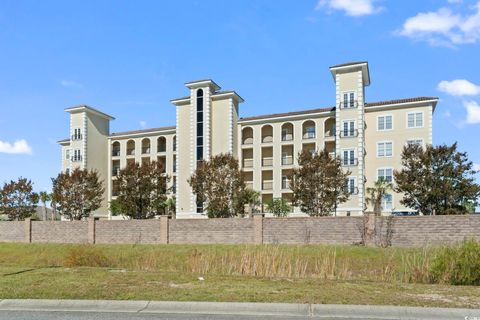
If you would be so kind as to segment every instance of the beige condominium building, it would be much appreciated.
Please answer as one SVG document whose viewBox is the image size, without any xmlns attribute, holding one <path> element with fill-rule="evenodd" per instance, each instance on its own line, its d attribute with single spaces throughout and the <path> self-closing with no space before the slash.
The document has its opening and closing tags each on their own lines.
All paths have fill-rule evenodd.
<svg viewBox="0 0 480 320">
<path fill-rule="evenodd" d="M 438 99 L 434 97 L 419 97 L 367 103 L 365 99 L 365 87 L 370 85 L 368 62 L 352 62 L 329 67 L 335 85 L 336 99 L 334 107 L 239 118 L 239 106 L 244 100 L 234 91 L 221 91 L 219 86 L 212 80 L 200 80 L 185 83 L 189 92 L 187 96 L 171 100 L 176 109 L 176 126 L 114 133 L 110 133 L 109 124 L 113 117 L 87 106 L 79 106 L 66 109 L 70 116 L 70 137 L 59 142 L 62 148 L 62 170 L 67 171 L 77 167 L 97 170 L 106 183 L 104 203 L 94 216 L 109 218 L 108 204 L 116 195 L 116 175 L 128 162 L 161 161 L 170 177 L 171 196 L 175 196 L 177 218 L 190 218 L 205 217 L 202 204 L 197 203 L 188 182 L 199 161 L 221 153 L 229 153 L 238 158 L 248 187 L 261 192 L 262 202 L 275 198 L 292 199 L 288 178 L 292 169 L 298 166 L 297 155 L 303 150 L 315 151 L 325 148 L 333 155 L 340 157 L 344 169 L 350 171 L 347 187 L 351 194 L 348 201 L 339 205 L 334 215 L 360 215 L 366 210 L 371 210 L 366 203 L 366 189 L 380 177 L 393 182 L 393 170 L 401 168 L 401 151 L 406 144 L 419 144 L 423 146 L 432 143 L 432 118 Z M 395 211 L 411 211 L 400 204 L 401 195 L 393 192 L 384 198 L 382 206 L 385 215 Z M 292 215 L 301 214 L 298 208 L 294 208 Z"/>
</svg>

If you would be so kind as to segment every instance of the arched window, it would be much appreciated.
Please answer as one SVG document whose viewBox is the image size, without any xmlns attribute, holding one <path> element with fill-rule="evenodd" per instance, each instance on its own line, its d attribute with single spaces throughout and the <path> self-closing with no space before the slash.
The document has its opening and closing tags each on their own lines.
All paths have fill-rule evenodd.
<svg viewBox="0 0 480 320">
<path fill-rule="evenodd" d="M 284 141 L 289 141 L 293 140 L 293 132 L 294 132 L 292 123 L 284 123 L 281 128 L 281 140 Z"/>
<path fill-rule="evenodd" d="M 310 139 L 315 138 L 316 134 L 315 126 L 315 122 L 311 120 L 310 120 L 303 122 L 303 139 Z"/>
<path fill-rule="evenodd" d="M 127 155 L 131 156 L 134 155 L 135 155 L 135 141 L 133 140 L 129 140 L 127 143 Z"/>
<path fill-rule="evenodd" d="M 262 143 L 268 143 L 273 142 L 273 127 L 270 125 L 264 125 L 261 130 L 262 136 Z"/>
<path fill-rule="evenodd" d="M 161 153 L 162 152 L 166 152 L 166 138 L 164 137 L 159 137 L 157 140 L 157 152 Z"/>
</svg>

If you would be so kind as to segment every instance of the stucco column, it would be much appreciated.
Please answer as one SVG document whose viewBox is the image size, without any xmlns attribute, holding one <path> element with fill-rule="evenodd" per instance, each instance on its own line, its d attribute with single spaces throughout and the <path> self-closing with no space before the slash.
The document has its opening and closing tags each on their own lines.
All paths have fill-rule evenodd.
<svg viewBox="0 0 480 320">
<path fill-rule="evenodd" d="M 170 216 L 161 216 L 160 219 L 160 243 L 163 244 L 168 244 L 169 242 L 169 222 Z"/>
<path fill-rule="evenodd" d="M 26 218 L 25 221 L 25 242 L 27 243 L 31 243 L 31 224 L 32 226 L 31 218 Z"/>
<path fill-rule="evenodd" d="M 90 244 L 95 244 L 95 221 L 94 217 L 89 217 L 87 221 L 88 221 L 88 237 L 87 237 L 89 245 Z"/>
<path fill-rule="evenodd" d="M 253 216 L 253 220 L 254 244 L 263 244 L 263 225 L 264 215 L 262 214 L 258 214 Z"/>
</svg>

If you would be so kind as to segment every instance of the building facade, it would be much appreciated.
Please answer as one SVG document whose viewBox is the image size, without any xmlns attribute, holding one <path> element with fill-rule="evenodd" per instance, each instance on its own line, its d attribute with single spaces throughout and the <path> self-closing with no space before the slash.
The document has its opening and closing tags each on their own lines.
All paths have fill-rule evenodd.
<svg viewBox="0 0 480 320">
<path fill-rule="evenodd" d="M 109 133 L 109 122 L 114 118 L 85 105 L 66 109 L 70 116 L 70 138 L 59 142 L 62 148 L 62 170 L 66 171 L 78 167 L 98 170 L 106 185 L 105 202 L 94 215 L 105 218 L 109 217 L 108 204 L 116 195 L 116 173 L 131 161 L 142 162 L 154 160 L 161 161 L 170 177 L 171 196 L 175 196 L 177 218 L 196 218 L 205 217 L 202 204 L 197 203 L 187 180 L 194 172 L 199 161 L 221 153 L 229 153 L 238 158 L 247 186 L 260 192 L 263 203 L 273 198 L 284 198 L 290 202 L 292 198 L 288 177 L 292 169 L 298 166 L 297 154 L 305 149 L 312 152 L 325 148 L 333 155 L 340 157 L 344 169 L 350 171 L 347 187 L 351 194 L 348 201 L 337 208 L 335 215 L 361 215 L 368 207 L 366 203 L 366 189 L 380 177 L 393 182 L 393 170 L 401 168 L 401 151 L 406 144 L 419 144 L 423 146 L 432 143 L 432 118 L 438 99 L 434 97 L 421 97 L 366 103 L 365 98 L 365 87 L 370 85 L 368 62 L 352 62 L 329 67 L 335 84 L 336 99 L 334 107 L 239 118 L 239 106 L 244 100 L 234 91 L 221 91 L 219 86 L 212 80 L 202 80 L 185 83 L 190 95 L 170 101 L 176 108 L 176 126 L 115 133 Z M 382 206 L 385 215 L 394 211 L 411 211 L 400 204 L 401 195 L 393 192 L 384 198 Z M 301 214 L 297 207 L 292 214 Z"/>
</svg>

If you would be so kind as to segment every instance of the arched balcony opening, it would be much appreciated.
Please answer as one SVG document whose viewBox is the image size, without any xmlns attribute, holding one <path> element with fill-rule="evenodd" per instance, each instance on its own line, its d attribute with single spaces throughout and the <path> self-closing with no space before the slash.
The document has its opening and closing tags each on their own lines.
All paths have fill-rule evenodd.
<svg viewBox="0 0 480 320">
<path fill-rule="evenodd" d="M 121 143 L 117 141 L 112 144 L 112 155 L 113 157 L 117 157 L 120 156 L 121 149 L 120 144 Z"/>
<path fill-rule="evenodd" d="M 157 153 L 166 152 L 166 138 L 164 137 L 159 137 L 157 140 Z"/>
<path fill-rule="evenodd" d="M 144 138 L 142 141 L 142 154 L 150 154 L 151 146 L 150 139 L 148 138 Z"/>
<path fill-rule="evenodd" d="M 336 133 L 336 122 L 335 118 L 331 117 L 329 118 L 327 118 L 324 123 L 324 137 L 335 137 Z"/>
<path fill-rule="evenodd" d="M 303 135 L 303 139 L 312 139 L 316 137 L 316 133 L 315 122 L 311 120 L 310 120 L 303 122 L 302 129 Z"/>
<path fill-rule="evenodd" d="M 127 156 L 134 156 L 135 154 L 135 141 L 133 140 L 129 140 L 127 143 Z"/>
<path fill-rule="evenodd" d="M 268 143 L 273 142 L 273 127 L 270 125 L 264 125 L 262 128 L 261 132 L 262 134 L 262 143 Z"/>
<path fill-rule="evenodd" d="M 242 144 L 253 144 L 253 130 L 251 127 L 247 127 L 242 130 Z"/>
<path fill-rule="evenodd" d="M 286 123 L 282 125 L 281 130 L 281 140 L 284 141 L 292 141 L 294 138 L 294 128 L 292 123 Z"/>
</svg>

